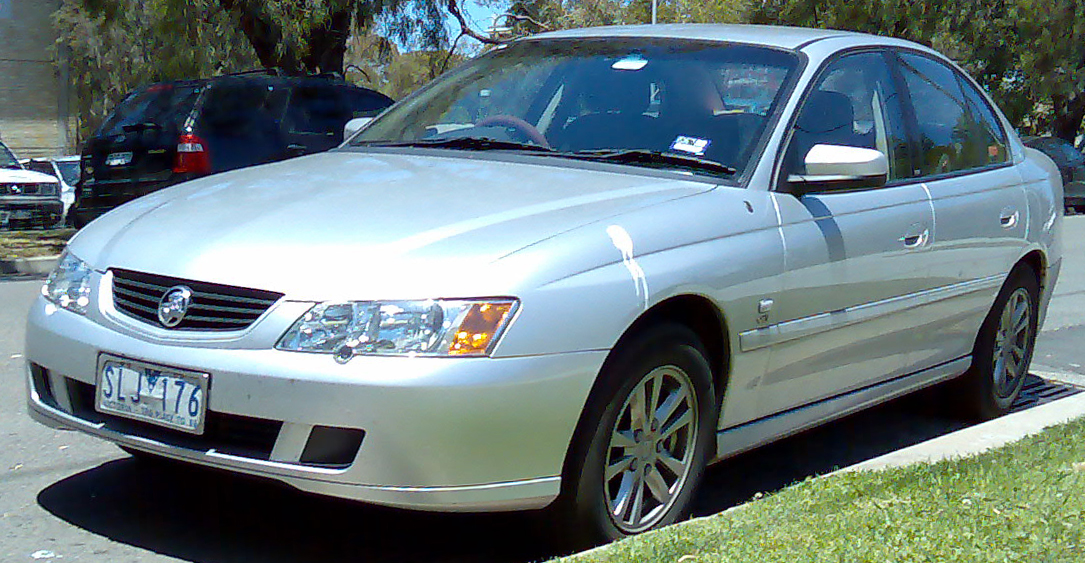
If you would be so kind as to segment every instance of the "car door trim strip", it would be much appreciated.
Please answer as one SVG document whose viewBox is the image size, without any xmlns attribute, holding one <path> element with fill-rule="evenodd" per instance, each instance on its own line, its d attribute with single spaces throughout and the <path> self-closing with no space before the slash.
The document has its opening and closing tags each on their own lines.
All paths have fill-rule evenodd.
<svg viewBox="0 0 1085 563">
<path fill-rule="evenodd" d="M 1000 274 L 948 285 L 887 299 L 854 306 L 835 311 L 821 313 L 807 317 L 782 322 L 746 331 L 739 334 L 739 344 L 741 352 L 747 352 L 775 345 L 886 316 L 895 314 L 908 309 L 962 296 L 972 293 L 999 287 L 1003 280 L 1003 275 Z"/>
</svg>

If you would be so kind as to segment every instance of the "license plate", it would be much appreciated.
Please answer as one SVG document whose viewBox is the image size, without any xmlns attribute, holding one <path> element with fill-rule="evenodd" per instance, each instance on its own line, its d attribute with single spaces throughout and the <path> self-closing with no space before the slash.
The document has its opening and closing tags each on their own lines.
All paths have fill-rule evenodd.
<svg viewBox="0 0 1085 563">
<path fill-rule="evenodd" d="M 120 166 L 129 164 L 133 158 L 133 152 L 119 152 L 117 153 L 112 153 L 107 156 L 105 163 L 108 166 Z"/>
<path fill-rule="evenodd" d="M 195 434 L 203 434 L 209 383 L 209 374 L 162 366 L 111 356 L 103 355 L 99 361 L 98 377 L 96 389 L 96 409 L 101 412 L 142 421 Z"/>
<path fill-rule="evenodd" d="M 29 220 L 34 216 L 30 210 L 17 210 L 11 213 L 11 219 L 18 220 Z"/>
</svg>

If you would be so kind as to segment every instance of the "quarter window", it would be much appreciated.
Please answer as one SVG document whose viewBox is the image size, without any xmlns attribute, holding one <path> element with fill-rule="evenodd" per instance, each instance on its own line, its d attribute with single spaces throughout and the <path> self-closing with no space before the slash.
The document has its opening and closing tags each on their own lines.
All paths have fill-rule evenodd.
<svg viewBox="0 0 1085 563">
<path fill-rule="evenodd" d="M 805 170 L 804 157 L 813 146 L 819 144 L 841 145 L 880 150 L 890 161 L 890 180 L 910 177 L 911 164 L 900 96 L 891 77 L 885 56 L 875 52 L 866 52 L 843 57 L 831 63 L 822 74 L 816 86 L 807 97 L 796 121 L 794 132 L 786 157 L 789 171 L 802 174 Z"/>
<path fill-rule="evenodd" d="M 915 110 L 918 129 L 920 154 L 917 164 L 917 173 L 922 176 L 943 174 L 974 169 L 1005 162 L 1008 157 L 1004 132 L 995 115 L 983 98 L 970 84 L 965 84 L 954 70 L 942 63 L 920 55 L 902 53 L 901 57 L 901 70 Z"/>
</svg>

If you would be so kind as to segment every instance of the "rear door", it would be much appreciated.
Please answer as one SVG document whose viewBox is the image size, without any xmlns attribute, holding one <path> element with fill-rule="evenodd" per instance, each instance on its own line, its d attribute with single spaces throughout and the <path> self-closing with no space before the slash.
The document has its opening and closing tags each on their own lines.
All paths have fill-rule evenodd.
<svg viewBox="0 0 1085 563">
<path fill-rule="evenodd" d="M 969 80 L 945 63 L 921 52 L 899 52 L 899 71 L 914 111 L 917 154 L 915 174 L 930 192 L 936 222 L 931 239 L 931 271 L 937 291 L 931 294 L 922 330 L 915 332 L 917 361 L 926 365 L 944 363 L 970 354 L 980 325 L 1014 262 L 1024 253 L 1028 207 L 1022 181 L 1009 156 L 1006 133 L 987 100 Z"/>
<path fill-rule="evenodd" d="M 289 94 L 289 87 L 283 82 L 253 79 L 225 78 L 213 83 L 201 101 L 195 126 L 195 133 L 207 145 L 212 171 L 219 172 L 266 163 L 284 158 L 286 143 L 279 126 Z"/>
</svg>

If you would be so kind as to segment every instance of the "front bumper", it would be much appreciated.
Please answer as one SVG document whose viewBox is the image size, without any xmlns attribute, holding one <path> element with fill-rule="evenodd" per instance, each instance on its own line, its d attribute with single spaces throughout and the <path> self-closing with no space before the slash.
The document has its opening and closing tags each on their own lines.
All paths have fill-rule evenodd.
<svg viewBox="0 0 1085 563">
<path fill-rule="evenodd" d="M 30 196 L 5 196 L 0 198 L 0 228 L 7 228 L 17 225 L 51 226 L 59 222 L 63 213 L 63 203 L 57 198 Z"/>
<path fill-rule="evenodd" d="M 358 357 L 341 366 L 329 356 L 272 350 L 273 342 L 309 304 L 280 302 L 253 326 L 235 337 L 178 337 L 117 313 L 101 296 L 88 318 L 57 308 L 40 297 L 32 307 L 26 327 L 30 416 L 47 425 L 75 429 L 133 448 L 199 464 L 276 479 L 306 491 L 398 507 L 442 511 L 522 510 L 544 507 L 557 497 L 565 454 L 605 351 L 508 358 L 461 358 Z M 98 357 L 102 352 L 212 374 L 207 413 L 228 428 L 201 439 L 95 412 L 92 404 Z M 324 428 L 363 430 L 365 438 L 349 460 L 341 464 L 302 462 L 316 435 Z"/>
</svg>

